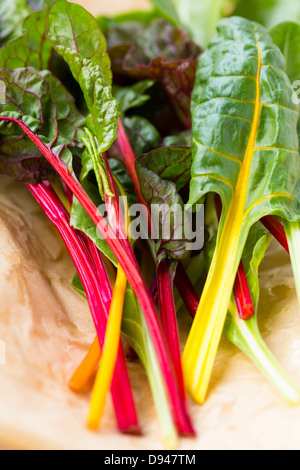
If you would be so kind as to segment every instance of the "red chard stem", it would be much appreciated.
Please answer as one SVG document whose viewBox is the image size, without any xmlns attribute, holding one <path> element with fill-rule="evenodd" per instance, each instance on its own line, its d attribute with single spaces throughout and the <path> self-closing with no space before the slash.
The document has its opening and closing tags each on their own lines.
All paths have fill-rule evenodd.
<svg viewBox="0 0 300 470">
<path fill-rule="evenodd" d="M 266 216 L 261 219 L 262 223 L 273 236 L 282 246 L 289 254 L 289 247 L 284 227 L 281 223 L 276 217 L 272 216 Z"/>
</svg>

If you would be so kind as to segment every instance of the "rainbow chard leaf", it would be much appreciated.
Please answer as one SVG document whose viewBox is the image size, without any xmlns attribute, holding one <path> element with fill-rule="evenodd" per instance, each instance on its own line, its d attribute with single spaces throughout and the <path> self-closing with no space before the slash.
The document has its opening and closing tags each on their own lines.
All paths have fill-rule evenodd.
<svg viewBox="0 0 300 470">
<path fill-rule="evenodd" d="M 116 77 L 129 77 L 139 81 L 148 79 L 161 81 L 165 92 L 171 100 L 174 107 L 179 117 L 186 127 L 190 128 L 190 103 L 191 93 L 194 83 L 197 58 L 202 50 L 190 39 L 186 31 L 176 27 L 162 19 L 156 19 L 148 27 L 140 23 L 127 22 L 120 24 L 108 32 L 109 53 L 112 61 L 112 69 Z"/>
<path fill-rule="evenodd" d="M 189 204 L 194 205 L 209 192 L 218 193 L 222 199 L 223 209 L 215 252 L 197 314 L 189 336 L 183 357 L 183 362 L 187 386 L 196 402 L 202 403 L 205 398 L 228 307 L 235 278 L 250 228 L 254 223 L 267 214 L 277 215 L 292 222 L 299 219 L 299 201 L 297 190 L 300 180 L 300 166 L 298 150 L 297 125 L 299 116 L 298 107 L 292 102 L 293 90 L 286 74 L 284 58 L 263 27 L 242 18 L 233 18 L 220 21 L 217 35 L 211 43 L 206 53 L 200 58 L 193 98 L 192 112 L 193 118 L 193 162 Z"/>
<path fill-rule="evenodd" d="M 47 71 L 39 72 L 30 67 L 16 70 L 0 70 L 0 79 L 5 85 L 6 90 L 5 97 L 5 104 L 0 105 L 1 116 L 19 119 L 25 124 L 52 150 L 55 155 L 63 160 L 69 165 L 73 159 L 71 151 L 80 155 L 82 146 L 80 139 L 83 134 L 82 128 L 85 123 L 85 119 L 77 110 L 73 98 L 54 75 Z M 1 121 L 0 126 L 0 171 L 12 177 L 17 181 L 34 184 L 45 178 L 49 178 L 55 172 L 34 144 L 22 131 L 17 125 L 8 125 Z"/>
</svg>

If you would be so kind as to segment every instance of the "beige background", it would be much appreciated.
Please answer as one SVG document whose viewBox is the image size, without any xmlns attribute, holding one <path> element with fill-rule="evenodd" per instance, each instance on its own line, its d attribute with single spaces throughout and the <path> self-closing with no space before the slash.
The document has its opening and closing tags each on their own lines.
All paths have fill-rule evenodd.
<svg viewBox="0 0 300 470">
<path fill-rule="evenodd" d="M 24 186 L 15 184 L 5 177 L 0 177 L 0 341 L 6 342 L 6 365 L 0 365 L 0 441 L 3 447 L 45 449 L 161 449 L 162 445 L 154 407 L 144 371 L 138 363 L 128 365 L 141 424 L 144 434 L 141 438 L 124 436 L 117 433 L 110 399 L 107 404 L 102 428 L 94 434 L 85 428 L 89 399 L 89 395 L 75 395 L 68 390 L 67 381 L 94 337 L 94 331 L 87 304 L 70 286 L 74 267 L 59 237 Z M 190 402 L 192 416 L 197 432 L 197 439 L 181 439 L 179 449 L 300 449 L 300 408 L 290 408 L 244 355 L 223 339 L 217 358 L 207 401 L 202 408 Z M 263 335 L 269 346 L 296 381 L 300 385 L 300 317 L 291 269 L 287 255 L 277 246 L 264 261 L 260 276 L 262 289 L 259 316 L 259 321 Z M 94 12 L 101 13 L 123 10 L 146 3 L 142 1 L 86 1 L 81 2 Z M 189 322 L 186 316 L 180 314 L 180 330 L 187 333 Z"/>
<path fill-rule="evenodd" d="M 93 14 L 116 14 L 125 11 L 129 11 L 135 9 L 139 9 L 143 8 L 145 9 L 149 8 L 149 2 L 146 0 L 104 0 L 106 1 L 100 0 L 78 0 L 73 3 L 77 3 L 83 6 Z"/>
</svg>

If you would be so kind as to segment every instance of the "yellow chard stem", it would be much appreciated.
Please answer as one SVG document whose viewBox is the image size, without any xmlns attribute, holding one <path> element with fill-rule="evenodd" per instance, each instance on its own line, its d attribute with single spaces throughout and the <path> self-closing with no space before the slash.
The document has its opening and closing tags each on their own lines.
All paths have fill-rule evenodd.
<svg viewBox="0 0 300 470">
<path fill-rule="evenodd" d="M 202 404 L 205 400 L 214 363 L 222 333 L 237 271 L 249 230 L 244 222 L 245 218 L 245 208 L 248 186 L 258 127 L 261 107 L 260 90 L 261 56 L 259 45 L 257 40 L 258 64 L 256 80 L 256 99 L 252 125 L 246 152 L 242 164 L 238 180 L 234 191 L 232 200 L 224 221 L 221 221 L 220 232 L 215 253 L 193 325 L 183 355 L 183 366 L 186 385 L 189 392 L 196 402 Z"/>
<path fill-rule="evenodd" d="M 127 279 L 125 274 L 121 267 L 119 267 L 116 282 L 114 287 L 112 301 L 107 326 L 105 339 L 100 363 L 91 398 L 90 409 L 88 420 L 88 427 L 93 430 L 98 429 L 104 410 L 106 397 L 110 387 L 116 362 L 120 339 L 121 326 L 124 302 L 127 283 Z"/>
</svg>

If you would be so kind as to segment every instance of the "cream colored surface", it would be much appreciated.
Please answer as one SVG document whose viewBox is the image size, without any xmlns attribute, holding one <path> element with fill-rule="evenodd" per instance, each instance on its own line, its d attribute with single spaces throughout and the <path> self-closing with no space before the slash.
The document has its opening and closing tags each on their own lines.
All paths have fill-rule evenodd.
<svg viewBox="0 0 300 470">
<path fill-rule="evenodd" d="M 74 3 L 77 3 L 83 6 L 93 14 L 97 15 L 100 14 L 107 14 L 111 15 L 121 13 L 132 10 L 137 9 L 149 9 L 150 2 L 147 0 L 110 0 L 112 1 L 104 0 L 75 0 Z"/>
<path fill-rule="evenodd" d="M 6 343 L 6 365 L 0 365 L 0 442 L 2 447 L 38 449 L 119 449 L 133 450 L 162 448 L 156 416 L 144 371 L 138 363 L 128 365 L 141 425 L 145 434 L 140 438 L 124 436 L 117 433 L 111 403 L 108 402 L 101 430 L 96 433 L 89 432 L 85 426 L 90 396 L 73 394 L 67 387 L 67 381 L 93 339 L 94 331 L 87 304 L 69 285 L 75 270 L 61 241 L 24 186 L 15 184 L 5 177 L 0 177 L 0 340 Z M 191 411 L 198 435 L 196 439 L 181 439 L 181 449 L 300 449 L 300 408 L 289 408 L 247 358 L 223 339 L 217 358 L 207 402 L 201 408 L 191 403 Z M 300 317 L 289 260 L 280 248 L 269 252 L 261 271 L 261 296 L 259 320 L 263 335 L 273 351 L 300 386 Z M 108 2 L 85 2 L 92 11 L 103 12 L 109 7 Z M 119 11 L 141 3 L 126 1 L 114 1 L 111 6 Z M 180 318 L 180 328 L 186 336 L 190 320 L 183 314 Z"/>
</svg>

